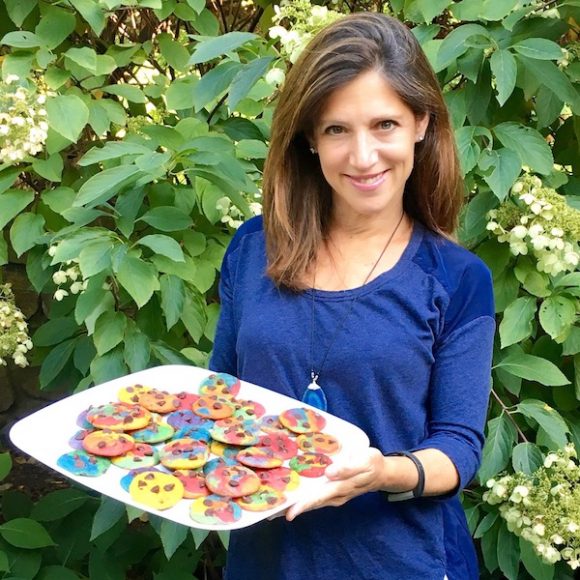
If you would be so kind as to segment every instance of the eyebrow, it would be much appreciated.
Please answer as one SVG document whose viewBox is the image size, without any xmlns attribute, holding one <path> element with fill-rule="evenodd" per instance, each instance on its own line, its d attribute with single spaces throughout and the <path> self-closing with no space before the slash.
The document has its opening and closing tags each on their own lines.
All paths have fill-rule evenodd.
<svg viewBox="0 0 580 580">
<path fill-rule="evenodd" d="M 389 120 L 398 121 L 402 119 L 404 115 L 396 114 L 392 114 L 386 113 L 383 115 L 378 116 L 370 119 L 370 125 L 373 125 L 383 121 Z M 330 118 L 326 119 L 323 118 L 319 121 L 318 126 L 330 126 L 337 125 L 341 126 L 345 125 L 349 125 L 349 122 L 344 120 Z"/>
</svg>

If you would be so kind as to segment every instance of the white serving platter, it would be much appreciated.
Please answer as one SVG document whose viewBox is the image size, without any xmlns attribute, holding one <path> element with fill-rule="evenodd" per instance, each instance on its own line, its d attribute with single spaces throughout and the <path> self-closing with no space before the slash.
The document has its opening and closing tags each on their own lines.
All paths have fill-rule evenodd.
<svg viewBox="0 0 580 580">
<path fill-rule="evenodd" d="M 172 508 L 161 511 L 143 505 L 133 500 L 120 484 L 120 479 L 129 472 L 112 464 L 106 473 L 98 477 L 77 476 L 59 467 L 56 462 L 61 455 L 72 450 L 68 442 L 80 428 L 77 423 L 78 415 L 90 406 L 105 404 L 117 400 L 117 394 L 121 387 L 140 384 L 175 393 L 185 391 L 197 394 L 200 382 L 212 373 L 206 369 L 184 365 L 164 365 L 131 374 L 99 385 L 56 402 L 28 416 L 14 424 L 10 431 L 10 440 L 20 449 L 52 469 L 87 487 L 124 503 L 186 526 L 209 530 L 231 530 L 246 527 L 281 513 L 301 498 L 308 497 L 328 481 L 326 477 L 312 478 L 300 477 L 300 485 L 295 491 L 286 493 L 287 501 L 274 509 L 262 512 L 243 511 L 242 519 L 232 524 L 206 525 L 192 521 L 189 515 L 189 508 L 192 500 L 184 499 Z M 342 445 L 340 451 L 332 456 L 333 460 L 340 457 L 350 457 L 369 446 L 369 438 L 360 428 L 339 418 L 316 409 L 327 421 L 324 432 L 336 436 Z M 247 382 L 242 381 L 240 391 L 236 398 L 254 400 L 266 407 L 266 414 L 276 414 L 293 407 L 310 407 L 297 400 Z"/>
</svg>

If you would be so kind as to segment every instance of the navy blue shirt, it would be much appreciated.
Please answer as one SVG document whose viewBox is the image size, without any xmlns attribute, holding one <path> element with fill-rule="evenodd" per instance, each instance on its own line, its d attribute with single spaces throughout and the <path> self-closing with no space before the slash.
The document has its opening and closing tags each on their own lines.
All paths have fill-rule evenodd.
<svg viewBox="0 0 580 580">
<path fill-rule="evenodd" d="M 221 310 L 210 367 L 300 400 L 310 379 L 312 292 L 315 298 L 314 369 L 322 362 L 330 341 L 334 340 L 319 380 L 328 398 L 328 411 L 364 429 L 372 445 L 384 452 L 435 448 L 446 454 L 457 468 L 461 489 L 471 481 L 479 467 L 490 385 L 491 354 L 495 325 L 491 275 L 482 261 L 467 250 L 415 223 L 411 240 L 396 265 L 361 288 L 342 291 L 307 290 L 298 293 L 276 287 L 266 275 L 265 241 L 261 218 L 254 218 L 241 227 L 230 245 L 223 262 L 220 285 Z M 476 556 L 457 493 L 389 504 L 381 493 L 367 493 L 338 508 L 324 508 L 300 515 L 291 524 L 280 518 L 231 533 L 226 575 L 228 580 L 321 580 L 329 578 L 431 580 L 476 580 L 479 576 Z M 348 313 L 354 296 L 359 296 L 335 341 L 335 330 Z"/>
</svg>

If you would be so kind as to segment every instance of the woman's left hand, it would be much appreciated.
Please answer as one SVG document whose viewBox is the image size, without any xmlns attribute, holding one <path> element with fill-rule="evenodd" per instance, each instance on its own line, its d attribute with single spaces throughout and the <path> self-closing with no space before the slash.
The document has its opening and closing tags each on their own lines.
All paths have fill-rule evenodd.
<svg viewBox="0 0 580 580">
<path fill-rule="evenodd" d="M 342 458 L 331 465 L 326 469 L 325 474 L 328 480 L 315 494 L 291 506 L 286 513 L 286 520 L 291 521 L 301 513 L 327 506 L 340 506 L 356 496 L 381 489 L 384 483 L 385 458 L 377 448 L 370 448 L 365 452 L 357 453 L 356 457 Z"/>
</svg>

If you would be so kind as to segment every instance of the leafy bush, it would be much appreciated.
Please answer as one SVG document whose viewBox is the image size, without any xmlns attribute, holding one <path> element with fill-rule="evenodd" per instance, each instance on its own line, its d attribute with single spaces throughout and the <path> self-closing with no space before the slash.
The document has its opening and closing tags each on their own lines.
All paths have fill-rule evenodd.
<svg viewBox="0 0 580 580">
<path fill-rule="evenodd" d="M 32 287 L 52 298 L 45 323 L 33 334 L 33 364 L 40 366 L 40 387 L 77 390 L 160 363 L 206 364 L 218 313 L 216 278 L 223 252 L 235 227 L 259 210 L 261 175 L 273 105 L 285 71 L 309 35 L 337 12 L 367 8 L 389 12 L 412 27 L 438 75 L 451 112 L 467 188 L 460 240 L 487 261 L 493 272 L 499 325 L 494 362 L 492 398 L 480 484 L 508 469 L 531 475 L 549 453 L 571 442 L 580 449 L 580 273 L 577 266 L 580 198 L 579 153 L 580 75 L 577 0 L 405 0 L 321 3 L 315 10 L 303 0 L 276 12 L 270 0 L 247 2 L 188 0 L 70 0 L 65 2 L 3 0 L 0 4 L 0 32 L 3 36 L 0 131 L 0 264 L 23 263 Z M 571 572 L 564 563 L 547 567 L 528 543 L 512 534 L 495 506 L 483 501 L 485 486 L 467 489 L 464 500 L 472 532 L 480 539 L 483 578 L 564 578 Z M 112 530 L 125 530 L 125 516 L 106 499 L 98 509 L 90 496 L 76 514 L 59 515 L 55 528 L 65 531 L 71 518 L 108 522 L 101 546 L 110 546 Z M 161 540 L 146 526 L 138 526 L 138 542 L 161 542 L 168 558 L 189 535 L 156 522 Z M 102 557 L 76 548 L 75 569 L 89 575 Z M 42 548 L 43 567 L 66 566 L 65 549 Z M 17 529 L 31 513 L 4 517 Z M 119 557 L 119 570 L 134 561 Z"/>
</svg>

